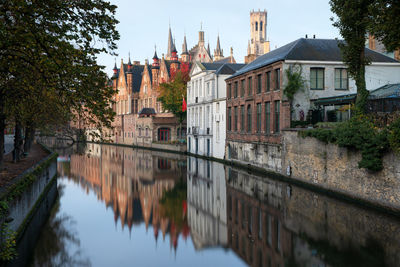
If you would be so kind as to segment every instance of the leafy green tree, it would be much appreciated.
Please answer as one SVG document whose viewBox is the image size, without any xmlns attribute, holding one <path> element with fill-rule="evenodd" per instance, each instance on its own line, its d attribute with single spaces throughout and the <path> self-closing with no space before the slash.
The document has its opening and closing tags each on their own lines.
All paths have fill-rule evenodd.
<svg viewBox="0 0 400 267">
<path fill-rule="evenodd" d="M 357 88 L 356 111 L 359 113 L 364 113 L 369 93 L 366 88 L 365 77 L 365 66 L 370 63 L 368 58 L 365 57 L 365 40 L 367 33 L 373 34 L 378 40 L 382 41 L 388 51 L 392 51 L 400 47 L 400 36 L 399 32 L 400 24 L 400 2 L 396 0 L 359 0 L 355 1 L 337 0 L 331 0 L 330 3 L 332 11 L 337 15 L 337 19 L 333 25 L 337 27 L 345 41 L 340 45 L 343 55 L 343 60 L 348 66 L 349 74 L 354 78 Z"/>
<path fill-rule="evenodd" d="M 369 10 L 370 6 L 373 2 L 373 0 L 359 0 L 355 1 L 339 0 L 331 0 L 330 3 L 332 11 L 337 15 L 338 19 L 332 24 L 338 28 L 345 42 L 338 43 L 342 52 L 343 60 L 348 67 L 349 74 L 354 78 L 357 88 L 356 108 L 357 112 L 364 113 L 369 92 L 366 88 L 365 75 L 365 66 L 370 62 L 365 56 L 365 38 L 367 33 L 367 29 L 370 22 L 370 17 Z"/>
<path fill-rule="evenodd" d="M 65 119 L 84 118 L 86 123 L 99 127 L 110 126 L 114 115 L 111 108 L 111 97 L 114 91 L 108 85 L 108 79 L 101 66 L 96 64 L 96 56 L 100 53 L 114 53 L 119 35 L 115 28 L 117 21 L 114 16 L 116 7 L 108 2 L 101 0 L 93 1 L 55 0 L 43 1 L 7 0 L 0 3 L 0 135 L 0 165 L 3 157 L 4 136 L 3 135 L 6 122 L 13 121 L 17 118 L 23 126 L 35 127 L 46 127 L 50 122 L 59 123 Z M 61 119 L 57 122 L 59 114 Z"/>
<path fill-rule="evenodd" d="M 183 105 L 183 99 L 186 99 L 187 84 L 188 78 L 184 71 L 180 71 L 176 72 L 176 73 L 171 81 L 162 83 L 159 86 L 159 95 L 158 99 L 162 104 L 164 109 L 174 114 L 177 118 L 180 124 L 180 129 L 182 129 L 182 123 L 186 117 L 186 110 L 183 111 L 182 107 Z"/>
<path fill-rule="evenodd" d="M 368 30 L 371 33 L 380 41 L 384 44 L 386 49 L 389 51 L 393 51 L 396 49 L 400 48 L 400 36 L 399 32 L 400 26 L 400 2 L 397 0 L 375 0 L 369 7 L 371 23 L 369 23 Z"/>
</svg>

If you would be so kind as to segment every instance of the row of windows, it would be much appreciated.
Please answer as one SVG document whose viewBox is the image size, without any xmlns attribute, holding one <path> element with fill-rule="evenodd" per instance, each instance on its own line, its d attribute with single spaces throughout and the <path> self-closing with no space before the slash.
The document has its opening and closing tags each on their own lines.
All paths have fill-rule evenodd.
<svg viewBox="0 0 400 267">
<path fill-rule="evenodd" d="M 256 108 L 256 117 L 252 113 L 252 105 L 248 104 L 247 106 L 243 105 L 240 106 L 240 121 L 239 118 L 239 106 L 234 106 L 232 112 L 232 107 L 228 107 L 228 126 L 227 124 L 228 131 L 239 131 L 244 132 L 246 131 L 250 133 L 252 132 L 252 124 L 254 116 L 256 120 L 256 132 L 260 133 L 262 130 L 262 126 L 264 123 L 264 130 L 266 134 L 271 134 L 271 121 L 273 120 L 274 125 L 273 125 L 275 133 L 280 132 L 280 101 L 278 100 L 273 102 L 273 107 L 274 109 L 272 113 L 271 106 L 271 102 L 265 102 L 264 105 L 261 103 L 257 103 Z M 262 117 L 262 106 L 264 106 L 264 122 L 263 124 Z M 244 119 L 247 117 L 247 120 Z"/>
<path fill-rule="evenodd" d="M 325 86 L 325 69 L 323 68 L 310 68 L 310 89 L 315 90 L 324 90 Z M 348 76 L 347 69 L 341 68 L 335 68 L 334 75 L 334 88 L 337 90 L 348 90 Z"/>
<path fill-rule="evenodd" d="M 263 86 L 263 80 L 262 78 L 263 74 L 258 74 L 256 77 L 256 93 L 259 94 L 263 91 L 264 86 L 264 91 L 267 92 L 272 90 L 272 89 L 276 90 L 280 90 L 280 69 L 275 69 L 273 72 L 269 71 L 264 74 L 264 80 L 265 82 Z M 227 98 L 236 98 L 240 95 L 240 97 L 244 97 L 246 93 L 246 80 L 242 79 L 233 83 L 229 83 L 227 89 Z M 247 95 L 250 96 L 253 94 L 253 77 L 247 77 Z M 240 88 L 239 87 L 240 82 Z"/>
<path fill-rule="evenodd" d="M 196 79 L 198 80 L 191 81 L 188 85 L 188 99 L 195 99 L 195 97 L 197 97 L 210 96 L 214 94 L 214 85 L 213 81 L 205 81 L 202 79 Z M 205 85 L 205 88 L 202 86 Z"/>
<path fill-rule="evenodd" d="M 232 196 L 229 196 L 227 205 L 228 211 L 229 221 L 238 225 L 250 235 L 257 236 L 259 240 L 265 240 L 266 245 L 273 247 L 272 239 L 272 235 L 275 234 L 275 249 L 280 252 L 281 249 L 281 227 L 279 219 L 274 219 L 271 215 L 267 213 L 262 211 L 260 207 L 254 210 L 251 203 L 247 203 L 243 200 L 240 200 L 236 198 L 233 199 Z M 236 239 L 238 236 L 236 233 Z"/>
</svg>

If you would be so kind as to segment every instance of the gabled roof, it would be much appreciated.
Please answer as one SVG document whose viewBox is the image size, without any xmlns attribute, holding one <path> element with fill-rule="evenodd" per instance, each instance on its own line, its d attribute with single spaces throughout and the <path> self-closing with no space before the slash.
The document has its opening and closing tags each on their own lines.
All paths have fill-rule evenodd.
<svg viewBox="0 0 400 267">
<path fill-rule="evenodd" d="M 144 65 L 132 65 L 132 71 L 131 69 L 132 75 L 132 89 L 133 93 L 138 91 L 139 93 L 142 80 L 142 74 L 144 69 Z M 127 80 L 127 76 L 126 78 L 128 68 L 128 64 L 123 64 L 125 76 L 126 81 Z M 120 69 L 117 69 L 116 79 L 117 78 L 119 78 L 120 73 Z"/>
<path fill-rule="evenodd" d="M 226 75 L 233 74 L 237 71 L 246 66 L 246 64 L 242 64 L 226 63 L 227 64 L 223 64 L 220 68 L 216 70 L 216 74 Z"/>
<path fill-rule="evenodd" d="M 150 83 L 152 83 L 153 82 L 152 77 L 152 72 L 151 65 L 147 64 L 147 66 L 146 64 L 149 75 Z"/>
<path fill-rule="evenodd" d="M 279 61 L 288 60 L 320 61 L 333 61 L 342 62 L 342 58 L 341 51 L 338 45 L 339 42 L 343 42 L 342 40 L 330 39 L 313 39 L 301 38 L 294 41 L 261 56 L 256 59 L 230 77 L 231 78 L 256 69 L 266 66 Z M 372 50 L 365 48 L 365 55 L 373 62 L 377 62 L 398 63 L 398 61 Z"/>
<path fill-rule="evenodd" d="M 144 66 L 142 65 L 133 65 L 132 68 L 132 92 L 139 92 L 140 90 L 142 79 L 142 75 L 144 68 Z"/>
<path fill-rule="evenodd" d="M 222 63 L 202 63 L 198 62 L 203 66 L 204 66 L 204 69 L 207 70 L 216 70 L 222 66 L 224 64 Z"/>
<path fill-rule="evenodd" d="M 193 68 L 191 68 L 190 75 L 194 69 L 195 65 L 199 66 L 202 71 L 215 71 L 216 74 L 223 74 L 228 75 L 233 74 L 237 71 L 245 66 L 246 66 L 246 64 L 226 63 L 207 63 L 195 62 L 193 66 Z"/>
</svg>

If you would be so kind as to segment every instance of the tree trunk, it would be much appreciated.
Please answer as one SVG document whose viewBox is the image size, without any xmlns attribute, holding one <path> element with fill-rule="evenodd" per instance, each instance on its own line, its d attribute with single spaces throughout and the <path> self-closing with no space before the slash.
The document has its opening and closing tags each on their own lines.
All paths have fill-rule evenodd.
<svg viewBox="0 0 400 267">
<path fill-rule="evenodd" d="M 1 170 L 3 166 L 4 156 L 5 142 L 4 138 L 5 126 L 6 126 L 5 121 L 5 116 L 3 113 L 2 107 L 0 107 L 1 111 L 0 109 L 0 170 Z"/>
<path fill-rule="evenodd" d="M 24 147 L 24 153 L 29 153 L 31 148 L 32 144 L 34 138 L 35 130 L 32 126 L 29 126 L 25 128 L 25 132 Z"/>
<path fill-rule="evenodd" d="M 15 121 L 15 125 L 14 142 L 13 161 L 15 163 L 20 161 L 21 149 L 22 142 L 21 131 L 21 125 L 18 119 L 16 119 Z"/>
<path fill-rule="evenodd" d="M 364 64 L 360 64 L 356 79 L 355 80 L 357 89 L 356 106 L 356 112 L 360 114 L 364 114 L 366 111 L 367 102 L 369 94 L 369 92 L 366 88 L 365 75 L 365 66 Z M 361 60 L 361 62 L 363 62 L 364 56 L 364 48 L 363 50 L 360 54 Z"/>
</svg>

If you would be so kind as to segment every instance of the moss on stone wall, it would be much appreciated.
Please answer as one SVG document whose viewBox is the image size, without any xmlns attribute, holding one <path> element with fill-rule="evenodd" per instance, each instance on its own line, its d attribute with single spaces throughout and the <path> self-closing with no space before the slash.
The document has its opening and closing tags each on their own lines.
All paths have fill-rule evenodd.
<svg viewBox="0 0 400 267">
<path fill-rule="evenodd" d="M 30 220 L 34 211 L 35 211 L 38 204 L 43 199 L 44 195 L 48 190 L 49 186 L 56 178 L 56 176 L 53 177 L 51 182 L 47 185 L 26 217 L 23 222 L 16 231 L 9 229 L 9 224 L 6 219 L 9 213 L 9 207 L 13 200 L 22 195 L 38 178 L 50 165 L 57 158 L 58 154 L 57 153 L 53 153 L 47 157 L 47 158 L 31 171 L 27 173 L 7 189 L 7 191 L 0 196 L 0 226 L 1 230 L 0 235 L 0 261 L 8 261 L 12 259 L 16 256 L 16 240 L 21 234 Z"/>
</svg>

